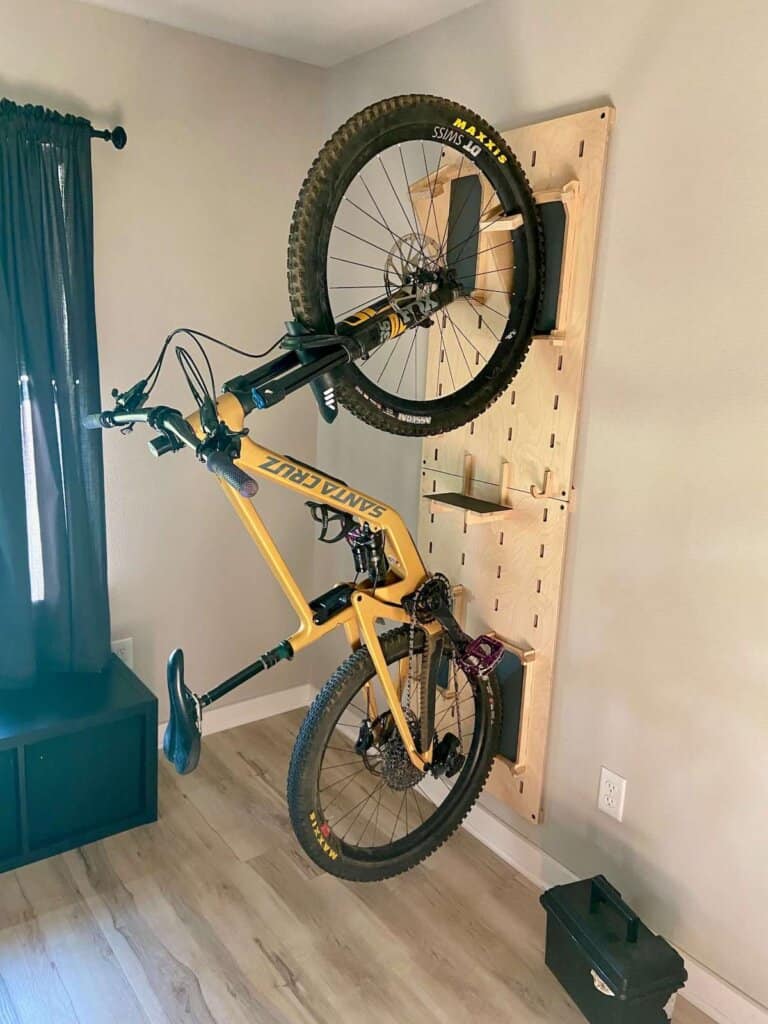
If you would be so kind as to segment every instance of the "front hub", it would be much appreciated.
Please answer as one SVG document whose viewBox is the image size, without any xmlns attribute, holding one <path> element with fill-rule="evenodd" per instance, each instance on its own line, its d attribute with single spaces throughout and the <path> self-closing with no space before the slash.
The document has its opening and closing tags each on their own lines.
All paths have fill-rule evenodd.
<svg viewBox="0 0 768 1024">
<path fill-rule="evenodd" d="M 440 265 L 440 247 L 436 240 L 425 234 L 408 234 L 395 239 L 385 261 L 384 278 L 386 294 L 391 304 L 407 326 L 431 326 L 430 314 L 434 313 L 454 297 L 451 290 L 457 287 L 453 270 Z"/>
</svg>

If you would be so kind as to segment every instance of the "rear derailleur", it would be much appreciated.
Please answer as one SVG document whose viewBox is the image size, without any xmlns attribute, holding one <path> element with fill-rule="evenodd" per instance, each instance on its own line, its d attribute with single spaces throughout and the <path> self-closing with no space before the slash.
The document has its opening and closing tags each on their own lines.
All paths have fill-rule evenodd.
<svg viewBox="0 0 768 1024">
<path fill-rule="evenodd" d="M 386 711 L 372 722 L 367 718 L 362 720 L 355 744 L 355 751 L 363 760 L 367 768 L 373 772 L 381 772 L 390 788 L 401 790 L 417 785 L 423 778 L 423 772 L 411 762 L 390 712 Z M 462 752 L 459 737 L 447 731 L 435 744 L 429 770 L 434 777 L 452 777 L 460 772 L 466 759 Z M 406 710 L 409 727 L 418 745 L 419 739 L 419 724 L 415 714 Z M 380 760 L 375 764 L 369 760 L 369 752 L 373 747 L 380 753 Z"/>
<path fill-rule="evenodd" d="M 461 750 L 461 742 L 457 736 L 451 732 L 446 732 L 434 746 L 432 760 L 430 768 L 432 775 L 437 778 L 443 776 L 451 778 L 460 772 L 466 759 L 465 755 Z"/>
<path fill-rule="evenodd" d="M 373 721 L 366 718 L 362 720 L 355 744 L 355 751 L 363 760 L 367 768 L 374 773 L 381 773 L 390 788 L 400 791 L 417 785 L 423 778 L 422 770 L 414 766 L 409 757 L 390 712 L 386 711 Z M 450 778 L 459 773 L 466 759 L 462 752 L 459 738 L 448 731 L 434 746 L 429 771 L 435 778 L 443 776 Z M 419 721 L 412 711 L 406 710 L 405 714 L 414 739 L 419 744 Z M 380 756 L 375 763 L 369 759 L 369 752 L 374 747 Z"/>
</svg>

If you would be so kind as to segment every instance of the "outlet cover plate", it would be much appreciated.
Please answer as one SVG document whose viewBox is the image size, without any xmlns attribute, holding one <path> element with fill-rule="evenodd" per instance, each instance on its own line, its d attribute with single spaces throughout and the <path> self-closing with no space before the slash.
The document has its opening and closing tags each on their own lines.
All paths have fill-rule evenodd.
<svg viewBox="0 0 768 1024">
<path fill-rule="evenodd" d="M 601 770 L 597 805 L 599 810 L 620 822 L 623 820 L 627 781 L 618 774 L 603 766 Z"/>
<path fill-rule="evenodd" d="M 132 637 L 112 641 L 111 646 L 112 652 L 118 656 L 129 668 L 133 669 L 134 657 L 134 641 Z"/>
</svg>

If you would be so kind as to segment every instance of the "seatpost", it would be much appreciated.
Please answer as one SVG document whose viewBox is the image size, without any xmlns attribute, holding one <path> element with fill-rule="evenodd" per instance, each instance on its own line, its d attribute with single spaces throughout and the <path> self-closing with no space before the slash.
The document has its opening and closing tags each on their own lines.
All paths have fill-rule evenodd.
<svg viewBox="0 0 768 1024">
<path fill-rule="evenodd" d="M 282 660 L 290 660 L 293 656 L 293 649 L 289 641 L 283 640 L 276 647 L 266 652 L 258 659 L 198 698 L 200 706 L 204 708 L 208 706 L 261 672 L 271 668 Z"/>
</svg>

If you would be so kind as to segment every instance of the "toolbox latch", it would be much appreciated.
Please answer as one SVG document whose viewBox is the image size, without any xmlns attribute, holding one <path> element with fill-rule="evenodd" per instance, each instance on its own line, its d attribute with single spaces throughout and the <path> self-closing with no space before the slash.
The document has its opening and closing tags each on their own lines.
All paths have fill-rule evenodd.
<svg viewBox="0 0 768 1024">
<path fill-rule="evenodd" d="M 595 989 L 602 994 L 608 996 L 615 997 L 615 993 L 597 973 L 593 968 L 590 973 L 592 977 Z"/>
</svg>

